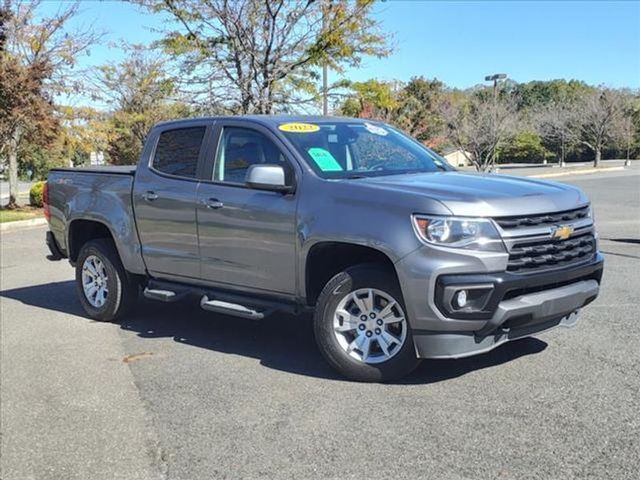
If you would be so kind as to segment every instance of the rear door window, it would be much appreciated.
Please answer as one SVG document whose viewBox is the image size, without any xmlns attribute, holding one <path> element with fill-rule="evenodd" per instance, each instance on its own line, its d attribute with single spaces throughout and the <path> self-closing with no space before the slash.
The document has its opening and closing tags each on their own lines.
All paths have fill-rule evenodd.
<svg viewBox="0 0 640 480">
<path fill-rule="evenodd" d="M 206 127 L 191 127 L 165 131 L 161 133 L 157 144 L 153 161 L 151 166 L 156 170 L 166 174 L 188 178 L 196 178 L 199 155 L 205 133 Z"/>
</svg>

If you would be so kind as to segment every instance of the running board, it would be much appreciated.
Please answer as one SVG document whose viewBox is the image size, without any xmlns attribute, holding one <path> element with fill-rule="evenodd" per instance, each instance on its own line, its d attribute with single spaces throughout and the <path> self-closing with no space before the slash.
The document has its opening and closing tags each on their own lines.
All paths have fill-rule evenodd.
<svg viewBox="0 0 640 480">
<path fill-rule="evenodd" d="M 230 303 L 219 300 L 210 300 L 205 294 L 201 300 L 200 305 L 203 309 L 214 312 L 254 320 L 260 320 L 264 318 L 265 314 L 264 312 L 259 312 L 239 304 Z"/>
<path fill-rule="evenodd" d="M 154 300 L 165 302 L 174 302 L 179 300 L 184 297 L 184 294 L 177 293 L 173 291 L 160 289 L 151 289 L 147 287 L 143 293 L 144 297 Z"/>
</svg>

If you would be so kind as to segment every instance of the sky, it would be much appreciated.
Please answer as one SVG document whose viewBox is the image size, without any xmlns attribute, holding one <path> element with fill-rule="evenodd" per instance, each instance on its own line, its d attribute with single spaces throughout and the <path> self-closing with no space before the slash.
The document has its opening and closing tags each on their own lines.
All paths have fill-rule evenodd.
<svg viewBox="0 0 640 480">
<path fill-rule="evenodd" d="M 640 0 L 615 2 L 611 1 L 446 1 L 388 0 L 378 4 L 374 13 L 384 30 L 393 33 L 394 53 L 386 59 L 367 59 L 357 68 L 348 70 L 345 77 L 357 81 L 373 78 L 385 80 L 397 79 L 405 81 L 414 76 L 435 77 L 452 87 L 467 88 L 483 82 L 484 76 L 493 73 L 504 73 L 517 82 L 562 78 L 582 80 L 590 84 L 620 87 L 640 88 Z M 123 42 L 148 43 L 160 37 L 154 30 L 162 26 L 162 18 L 145 12 L 135 5 L 113 1 L 84 0 L 76 23 L 93 26 L 108 33 L 101 45 L 93 47 L 90 56 L 80 60 L 81 66 L 96 65 L 122 58 L 122 52 L 117 46 Z M 60 5 L 59 1 L 44 1 L 43 13 L 53 13 Z"/>
</svg>

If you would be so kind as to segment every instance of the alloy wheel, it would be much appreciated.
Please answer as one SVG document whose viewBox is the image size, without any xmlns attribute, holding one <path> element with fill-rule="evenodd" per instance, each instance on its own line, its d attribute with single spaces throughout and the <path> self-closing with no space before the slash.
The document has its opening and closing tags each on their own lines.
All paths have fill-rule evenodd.
<svg viewBox="0 0 640 480">
<path fill-rule="evenodd" d="M 350 357 L 363 363 L 372 364 L 385 362 L 397 354 L 401 349 L 406 339 L 407 333 L 407 322 L 401 306 L 391 295 L 381 290 L 368 288 L 355 290 L 346 295 L 339 303 L 334 314 L 333 327 L 335 336 L 340 346 Z"/>
<path fill-rule="evenodd" d="M 108 287 L 107 282 L 108 278 L 105 265 L 101 259 L 94 255 L 90 255 L 84 260 L 82 271 L 82 284 L 85 297 L 90 304 L 96 308 L 102 307 L 106 301 L 108 293 Z"/>
</svg>

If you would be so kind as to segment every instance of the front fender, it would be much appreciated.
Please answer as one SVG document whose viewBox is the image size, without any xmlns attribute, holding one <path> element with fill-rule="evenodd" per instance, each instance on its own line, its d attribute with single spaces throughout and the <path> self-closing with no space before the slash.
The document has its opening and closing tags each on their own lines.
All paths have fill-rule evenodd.
<svg viewBox="0 0 640 480">
<path fill-rule="evenodd" d="M 298 209 L 297 231 L 299 252 L 298 271 L 298 295 L 304 296 L 306 289 L 306 260 L 313 246 L 322 242 L 333 242 L 368 247 L 383 253 L 395 264 L 402 258 L 422 245 L 414 232 L 411 222 L 411 215 L 416 212 L 448 214 L 448 210 L 440 203 L 408 193 L 398 192 L 389 195 L 353 182 L 331 181 L 314 179 L 305 183 Z"/>
</svg>

